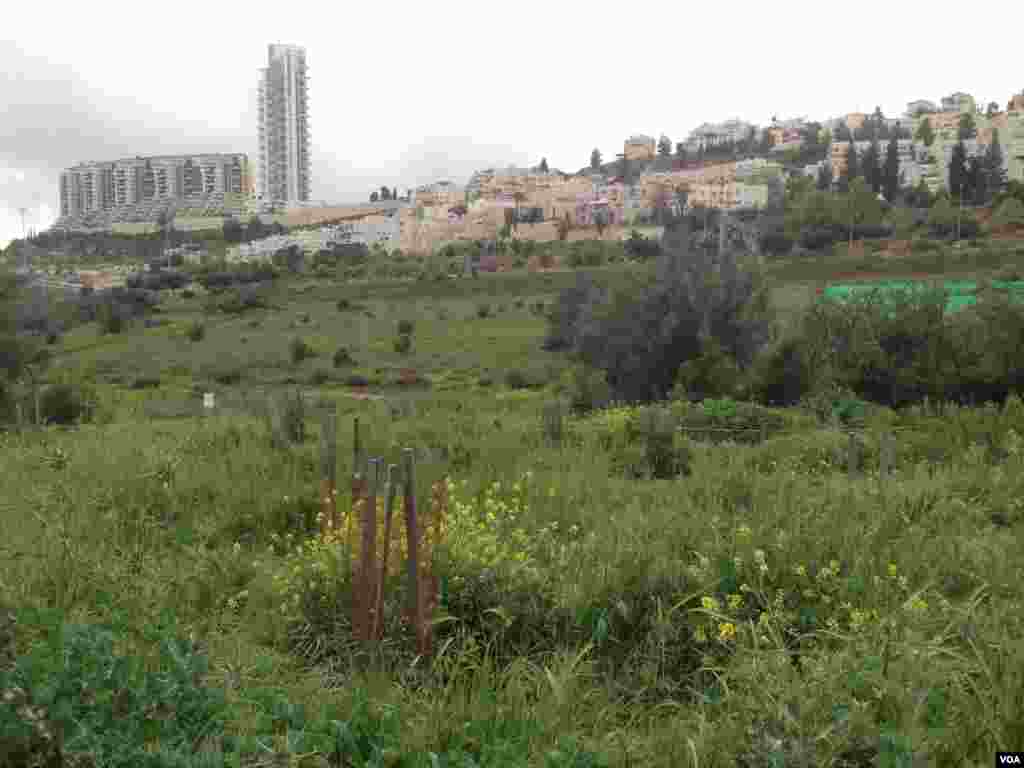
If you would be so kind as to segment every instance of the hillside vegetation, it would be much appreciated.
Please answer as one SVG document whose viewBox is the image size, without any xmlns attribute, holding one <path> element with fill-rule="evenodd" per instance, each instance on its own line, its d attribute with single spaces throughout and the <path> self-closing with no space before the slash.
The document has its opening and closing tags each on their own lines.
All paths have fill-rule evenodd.
<svg viewBox="0 0 1024 768">
<path fill-rule="evenodd" d="M 480 274 L 476 279 L 336 281 L 269 272 L 246 282 L 208 278 L 190 287 L 104 298 L 91 310 L 36 299 L 35 320 L 64 319 L 53 339 L 25 332 L 27 300 L 13 281 L 3 283 L 5 318 L 0 503 L 0 739 L 9 765 L 566 766 L 988 766 L 995 751 L 1024 745 L 1024 622 L 1020 536 L 1024 519 L 1024 310 L 994 291 L 952 316 L 939 290 L 902 305 L 818 303 L 812 280 L 866 268 L 864 254 L 755 264 L 701 248 L 676 221 L 651 259 L 563 272 Z M 405 521 L 397 525 L 385 579 L 382 643 L 369 649 L 355 638 L 351 621 L 358 542 L 350 492 L 357 416 L 362 454 L 401 466 L 401 448 L 413 448 L 419 509 L 444 508 L 444 525 L 427 550 L 438 585 L 431 658 L 421 658 L 403 609 L 408 599 Z M 905 271 L 965 271 L 982 278 L 1017 265 L 1014 248 L 982 243 Z M 321 430 L 330 413 L 337 414 L 337 501 L 342 528 L 321 534 Z"/>
</svg>

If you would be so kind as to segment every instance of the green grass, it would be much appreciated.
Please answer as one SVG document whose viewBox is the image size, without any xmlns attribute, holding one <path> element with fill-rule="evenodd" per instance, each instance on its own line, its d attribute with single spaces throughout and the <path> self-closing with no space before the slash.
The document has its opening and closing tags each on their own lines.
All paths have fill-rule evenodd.
<svg viewBox="0 0 1024 768">
<path fill-rule="evenodd" d="M 865 470 L 850 473 L 843 456 L 849 437 L 797 410 L 773 413 L 767 442 L 705 443 L 674 436 L 671 450 L 688 457 L 690 474 L 668 480 L 635 479 L 622 469 L 647 460 L 628 408 L 570 422 L 562 445 L 543 439 L 540 410 L 551 392 L 508 391 L 501 373 L 516 367 L 556 374 L 561 360 L 538 350 L 545 323 L 527 310 L 535 298 L 551 301 L 553 282 L 513 274 L 457 283 L 335 287 L 281 283 L 277 311 L 255 311 L 236 318 L 202 316 L 199 299 L 167 311 L 178 332 L 135 327 L 118 336 L 95 337 L 85 328 L 67 339 L 54 376 L 96 374 L 108 424 L 0 435 L 1 604 L 18 613 L 15 649 L 22 666 L 0 682 L 85 676 L 53 643 L 59 623 L 107 624 L 114 640 L 77 646 L 85 669 L 114 668 L 117 655 L 136 656 L 159 680 L 179 680 L 157 653 L 168 638 L 192 636 L 210 666 L 190 682 L 140 687 L 128 709 L 222 701 L 203 736 L 210 765 L 254 764 L 272 752 L 292 754 L 295 765 L 322 765 L 344 748 L 352 765 L 622 766 L 847 765 L 990 765 L 992 752 L 1024 745 L 1024 657 L 1020 535 L 1024 521 L 1024 405 L 1012 399 L 1005 409 L 954 409 L 943 416 L 869 408 L 862 432 Z M 342 546 L 295 550 L 313 537 L 318 501 L 317 407 L 308 415 L 310 438 L 289 450 L 272 448 L 258 408 L 289 376 L 301 382 L 329 363 L 339 345 L 349 346 L 360 372 L 384 378 L 381 401 L 357 401 L 336 379 L 305 391 L 339 410 L 338 486 L 352 471 L 353 418 L 359 415 L 366 450 L 394 462 L 401 446 L 417 447 L 417 496 L 425 501 L 433 480 L 452 478 L 448 536 L 437 556 L 446 591 L 433 669 L 425 672 L 396 618 L 388 621 L 388 649 L 372 663 L 358 656 L 345 619 L 351 584 L 326 577 L 346 556 Z M 112 694 L 90 710 L 67 688 L 67 708 L 96 732 L 122 735 L 94 742 L 110 765 L 134 764 L 116 745 L 155 739 L 142 717 L 113 716 L 117 676 L 94 683 Z M 726 424 L 728 402 L 676 409 L 687 424 Z M 772 297 L 782 314 L 812 297 L 805 285 L 775 282 Z M 432 389 L 411 395 L 387 381 L 404 367 L 414 367 L 433 381 Z M 894 429 L 898 443 L 892 477 L 878 476 L 881 433 Z M 416 321 L 412 353 L 403 357 L 390 346 L 401 318 Z M 286 346 L 293 336 L 305 338 L 320 355 L 293 367 Z M 217 392 L 216 413 L 199 419 L 194 383 Z M 208 385 L 209 373 L 238 365 L 243 375 L 237 386 Z M 183 331 L 194 318 L 206 322 L 206 338 L 190 343 Z M 367 306 L 376 318 L 334 306 L 343 294 Z M 159 374 L 161 388 L 132 392 L 131 379 Z M 164 750 L 197 733 L 184 728 L 159 736 Z M 492 318 L 475 317 L 480 301 L 508 306 Z M 389 582 L 390 611 L 404 593 L 398 577 Z M 475 385 L 485 371 L 495 379 L 490 391 Z M 0 725 L 14 717 L 0 702 Z"/>
</svg>

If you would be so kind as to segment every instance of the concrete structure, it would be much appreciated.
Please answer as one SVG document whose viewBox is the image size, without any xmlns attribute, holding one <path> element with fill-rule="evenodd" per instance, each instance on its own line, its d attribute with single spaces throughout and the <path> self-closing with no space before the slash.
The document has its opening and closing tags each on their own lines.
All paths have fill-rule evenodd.
<svg viewBox="0 0 1024 768">
<path fill-rule="evenodd" d="M 939 111 L 938 107 L 935 103 L 928 100 L 917 100 L 908 102 L 905 117 L 912 121 L 922 115 L 933 113 Z"/>
<path fill-rule="evenodd" d="M 945 112 L 976 112 L 976 104 L 974 99 L 971 95 L 960 92 L 956 92 L 946 97 L 941 98 L 941 110 Z"/>
<path fill-rule="evenodd" d="M 189 155 L 137 157 L 112 161 L 82 163 L 67 169 L 60 176 L 60 216 L 65 219 L 111 212 L 118 218 L 119 209 L 161 202 L 202 203 L 206 199 L 217 196 L 246 195 L 251 187 L 251 175 L 246 154 L 202 154 Z"/>
<path fill-rule="evenodd" d="M 737 143 L 746 140 L 749 136 L 752 129 L 756 132 L 756 128 L 753 124 L 737 119 L 731 119 L 718 124 L 704 123 L 693 130 L 687 140 L 686 145 L 689 150 L 698 150 L 703 147 L 711 147 L 733 142 Z"/>
<path fill-rule="evenodd" d="M 652 137 L 637 134 L 630 137 L 624 143 L 624 154 L 627 161 L 648 161 L 653 159 L 656 154 L 656 140 Z"/>
<path fill-rule="evenodd" d="M 310 130 L 308 108 L 307 68 L 304 49 L 298 46 L 271 44 L 268 48 L 268 66 L 262 69 L 258 90 L 259 194 L 263 200 L 288 203 L 309 200 L 311 184 L 310 155 Z"/>
</svg>

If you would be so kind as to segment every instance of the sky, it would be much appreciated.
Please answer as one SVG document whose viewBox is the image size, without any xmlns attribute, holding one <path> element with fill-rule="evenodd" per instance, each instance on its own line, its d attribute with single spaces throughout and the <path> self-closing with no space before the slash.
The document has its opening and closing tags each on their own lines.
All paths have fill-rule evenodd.
<svg viewBox="0 0 1024 768">
<path fill-rule="evenodd" d="M 699 124 L 737 118 L 764 125 L 775 115 L 823 120 L 880 106 L 887 117 L 899 116 L 914 98 L 938 99 L 956 90 L 971 93 L 981 104 L 1006 102 L 1024 87 L 1024 74 L 1005 30 L 1024 30 L 1024 3 L 999 3 L 972 22 L 970 33 L 949 13 L 920 2 L 858 2 L 837 15 L 817 2 L 705 4 L 654 1 L 640 6 L 524 0 L 508 7 L 485 2 L 379 3 L 248 2 L 244 5 L 183 0 L 142 13 L 136 1 L 18 3 L 5 10 L 0 40 L 0 247 L 22 234 L 22 224 L 39 231 L 57 216 L 59 172 L 78 162 L 144 155 L 207 152 L 256 152 L 256 85 L 271 42 L 301 45 L 307 50 L 314 200 L 361 202 L 382 184 L 400 189 L 444 178 L 463 184 L 474 170 L 502 165 L 534 165 L 546 158 L 550 167 L 573 173 L 588 164 L 593 147 L 611 160 L 631 133 L 682 140 Z"/>
</svg>

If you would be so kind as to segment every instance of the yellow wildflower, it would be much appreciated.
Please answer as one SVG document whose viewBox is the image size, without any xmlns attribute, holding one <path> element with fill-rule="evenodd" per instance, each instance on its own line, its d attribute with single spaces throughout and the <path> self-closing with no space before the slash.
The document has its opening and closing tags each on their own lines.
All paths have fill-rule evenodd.
<svg viewBox="0 0 1024 768">
<path fill-rule="evenodd" d="M 736 634 L 736 628 L 734 624 L 729 622 L 719 624 L 719 639 L 724 642 L 734 639 Z"/>
</svg>

